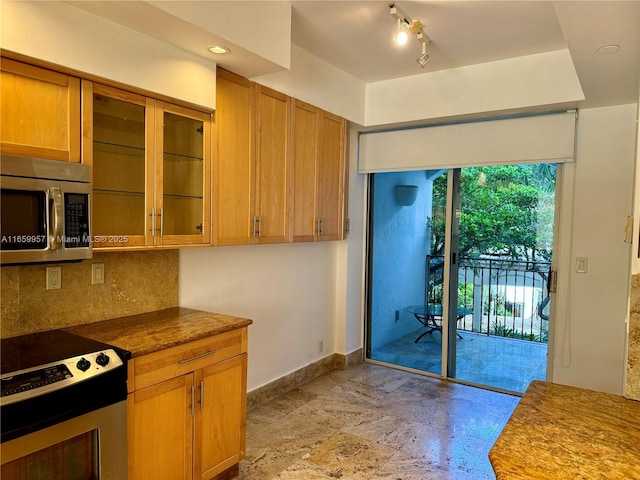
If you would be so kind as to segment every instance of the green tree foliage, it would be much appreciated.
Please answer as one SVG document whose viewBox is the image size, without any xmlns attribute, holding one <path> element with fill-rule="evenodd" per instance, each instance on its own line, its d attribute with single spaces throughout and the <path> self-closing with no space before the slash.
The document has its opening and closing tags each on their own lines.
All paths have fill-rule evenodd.
<svg viewBox="0 0 640 480">
<path fill-rule="evenodd" d="M 473 257 L 488 256 L 526 260 L 551 260 L 555 189 L 555 165 L 549 164 L 530 165 L 481 167 L 465 168 L 461 170 L 460 240 L 459 245 L 461 255 Z M 447 173 L 435 179 L 433 187 L 433 208 L 431 224 L 432 244 L 431 255 L 442 255 L 444 251 Z"/>
</svg>

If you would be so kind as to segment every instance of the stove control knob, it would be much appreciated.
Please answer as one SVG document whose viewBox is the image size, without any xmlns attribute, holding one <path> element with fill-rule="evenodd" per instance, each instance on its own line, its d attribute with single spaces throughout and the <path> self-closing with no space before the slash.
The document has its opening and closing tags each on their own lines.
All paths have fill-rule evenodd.
<svg viewBox="0 0 640 480">
<path fill-rule="evenodd" d="M 96 363 L 99 365 L 103 367 L 105 366 L 110 362 L 110 358 L 106 354 L 101 352 L 96 358 Z"/>
<path fill-rule="evenodd" d="M 83 372 L 88 370 L 90 368 L 91 364 L 89 361 L 84 358 L 81 358 L 77 363 L 76 365 L 79 370 L 83 371 Z"/>
</svg>

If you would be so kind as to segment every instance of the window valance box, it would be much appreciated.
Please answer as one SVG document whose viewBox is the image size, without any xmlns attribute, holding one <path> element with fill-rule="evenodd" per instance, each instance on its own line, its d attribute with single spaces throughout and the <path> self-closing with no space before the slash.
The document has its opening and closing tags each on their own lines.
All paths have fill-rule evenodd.
<svg viewBox="0 0 640 480">
<path fill-rule="evenodd" d="M 369 173 L 393 171 L 426 170 L 526 163 L 564 163 L 574 161 L 574 142 L 577 112 L 573 111 L 559 113 L 445 125 L 379 132 L 362 132 L 359 138 L 359 173 Z"/>
</svg>

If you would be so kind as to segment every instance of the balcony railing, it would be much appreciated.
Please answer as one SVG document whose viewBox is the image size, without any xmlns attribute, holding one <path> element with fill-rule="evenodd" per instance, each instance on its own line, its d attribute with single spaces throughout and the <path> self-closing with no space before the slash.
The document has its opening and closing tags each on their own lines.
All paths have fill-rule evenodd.
<svg viewBox="0 0 640 480">
<path fill-rule="evenodd" d="M 513 260 L 489 258 L 475 258 L 462 256 L 459 261 L 458 278 L 458 307 L 464 307 L 469 313 L 458 320 L 457 329 L 538 342 L 548 342 L 548 311 L 549 297 L 547 280 L 551 266 L 551 262 Z M 431 304 L 441 304 L 444 266 L 444 257 L 427 255 L 426 294 L 427 302 Z"/>
</svg>

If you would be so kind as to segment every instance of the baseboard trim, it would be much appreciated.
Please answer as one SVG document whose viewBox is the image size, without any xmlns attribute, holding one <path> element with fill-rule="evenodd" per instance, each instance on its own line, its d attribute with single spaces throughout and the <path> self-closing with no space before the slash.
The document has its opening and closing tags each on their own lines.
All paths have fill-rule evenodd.
<svg viewBox="0 0 640 480">
<path fill-rule="evenodd" d="M 249 409 L 253 407 L 269 401 L 322 375 L 337 369 L 345 369 L 363 362 L 363 350 L 360 348 L 346 355 L 335 353 L 277 379 L 265 385 L 247 393 L 247 408 Z"/>
</svg>

